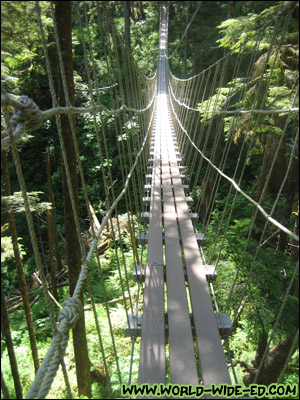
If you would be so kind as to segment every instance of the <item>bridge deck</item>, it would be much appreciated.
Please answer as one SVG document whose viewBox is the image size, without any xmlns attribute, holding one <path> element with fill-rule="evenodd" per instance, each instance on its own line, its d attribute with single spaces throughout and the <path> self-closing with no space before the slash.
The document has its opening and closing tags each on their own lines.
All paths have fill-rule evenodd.
<svg viewBox="0 0 300 400">
<path fill-rule="evenodd" d="M 169 344 L 170 383 L 175 384 L 191 384 L 196 385 L 202 382 L 206 387 L 213 383 L 230 383 L 230 380 L 206 278 L 206 273 L 201 259 L 196 236 L 193 227 L 189 208 L 186 199 L 176 152 L 176 140 L 173 135 L 166 85 L 166 42 L 167 34 L 166 9 L 163 9 L 160 36 L 160 49 L 156 119 L 156 125 L 153 132 L 153 159 L 149 221 L 148 248 L 147 265 L 145 271 L 144 305 L 142 322 L 140 359 L 138 384 L 166 383 L 166 343 Z M 165 305 L 165 279 L 166 281 L 166 296 L 167 300 Z M 164 264 L 166 271 L 166 279 L 164 275 Z M 168 328 L 166 332 L 166 313 Z M 195 334 L 196 342 L 192 339 Z M 186 277 L 183 269 L 186 268 Z"/>
</svg>

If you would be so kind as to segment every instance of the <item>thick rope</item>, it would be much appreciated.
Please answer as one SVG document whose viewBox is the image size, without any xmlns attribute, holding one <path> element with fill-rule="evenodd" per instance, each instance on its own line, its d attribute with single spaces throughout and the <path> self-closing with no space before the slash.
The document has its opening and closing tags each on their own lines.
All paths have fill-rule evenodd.
<svg viewBox="0 0 300 400">
<path fill-rule="evenodd" d="M 239 109 L 231 110 L 211 110 L 207 109 L 195 108 L 189 106 L 183 102 L 179 101 L 179 99 L 175 97 L 172 87 L 171 85 L 170 88 L 170 92 L 175 102 L 180 106 L 181 106 L 190 111 L 193 111 L 205 114 L 240 114 L 279 114 L 295 112 L 299 112 L 299 107 L 295 107 L 280 109 L 271 109 L 265 110 L 251 109 L 243 110 Z"/>
<path fill-rule="evenodd" d="M 16 140 L 22 136 L 26 132 L 30 132 L 40 127 L 43 119 L 42 117 L 42 113 L 34 102 L 26 96 L 22 96 L 15 100 L 12 96 L 7 94 L 2 88 L 1 90 L 1 106 L 6 108 L 9 106 L 15 108 L 15 113 L 11 116 L 10 120 L 10 124 L 12 131 L 11 136 L 6 129 L 1 132 L 1 147 L 4 148 L 8 146 L 12 137 Z"/>
<path fill-rule="evenodd" d="M 50 346 L 46 355 L 32 385 L 31 386 L 26 396 L 26 399 L 39 398 L 44 398 L 48 393 L 59 366 L 63 359 L 69 338 L 69 332 L 75 325 L 82 312 L 83 306 L 78 298 L 69 298 L 63 303 L 63 307 L 58 316 L 58 325 Z"/>
<path fill-rule="evenodd" d="M 206 157 L 202 151 L 195 145 L 187 131 L 183 128 L 181 121 L 178 119 L 171 102 L 172 110 L 179 125 L 189 140 L 192 145 L 201 156 L 204 159 L 223 177 L 230 182 L 239 193 L 240 193 L 259 210 L 266 219 L 288 235 L 297 241 L 299 241 L 299 237 L 295 233 L 291 231 L 276 220 L 269 215 L 263 208 L 263 207 L 243 191 L 233 179 L 228 176 L 216 166 L 212 163 L 210 159 Z"/>
<path fill-rule="evenodd" d="M 118 114 L 125 111 L 137 113 L 143 113 L 152 107 L 155 99 L 155 92 L 153 95 L 149 103 L 144 107 L 139 109 L 130 107 L 124 104 L 119 107 L 120 108 L 110 110 L 101 104 L 88 107 L 74 107 L 70 106 L 64 107 L 54 107 L 45 111 L 41 111 L 35 103 L 31 99 L 26 96 L 22 96 L 17 100 L 13 99 L 10 95 L 2 91 L 1 94 L 1 102 L 2 106 L 13 106 L 17 111 L 11 116 L 11 125 L 13 129 L 13 137 L 16 139 L 20 138 L 26 132 L 30 132 L 39 128 L 44 120 L 50 119 L 51 117 L 66 114 L 70 115 L 77 114 L 90 113 L 102 111 L 109 115 Z M 7 131 L 1 131 L 1 147 L 6 148 L 10 143 L 10 138 Z"/>
</svg>

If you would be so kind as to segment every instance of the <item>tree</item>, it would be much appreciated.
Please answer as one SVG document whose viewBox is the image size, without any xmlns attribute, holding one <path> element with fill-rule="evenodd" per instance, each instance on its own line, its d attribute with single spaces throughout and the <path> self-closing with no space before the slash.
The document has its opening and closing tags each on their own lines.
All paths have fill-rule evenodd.
<svg viewBox="0 0 300 400">
<path fill-rule="evenodd" d="M 131 46 L 130 27 L 130 12 L 131 14 L 130 5 L 131 1 L 124 1 L 123 3 L 124 7 L 124 11 L 125 27 L 125 46 L 127 51 L 130 52 L 131 52 Z"/>
<path fill-rule="evenodd" d="M 276 345 L 269 350 L 268 355 L 265 361 L 261 372 L 256 382 L 258 384 L 262 384 L 267 386 L 277 381 L 283 366 L 286 361 L 292 346 L 292 338 L 290 337 L 286 339 L 281 339 Z M 258 346 L 255 359 L 252 366 L 250 367 L 245 363 L 242 364 L 246 369 L 246 373 L 243 379 L 246 386 L 248 386 L 252 383 L 255 376 L 261 360 L 265 347 L 267 343 L 263 339 L 261 348 Z"/>
<path fill-rule="evenodd" d="M 189 29 L 184 41 L 182 42 L 174 56 L 170 60 L 170 66 L 171 70 L 176 76 L 185 77 L 200 73 L 204 69 L 213 64 L 216 60 L 222 56 L 222 50 L 217 49 L 216 40 L 220 37 L 216 27 L 226 18 L 228 5 L 227 2 L 207 1 L 203 1 Z M 173 52 L 182 36 L 198 5 L 198 2 L 193 1 L 191 2 L 170 2 L 169 13 L 169 56 Z M 184 18 L 185 14 L 187 17 L 186 21 Z"/>
<path fill-rule="evenodd" d="M 219 41 L 220 45 L 231 52 L 233 56 L 243 48 L 245 60 L 251 52 L 257 52 L 257 58 L 253 66 L 249 84 L 246 77 L 233 78 L 225 87 L 216 89 L 216 95 L 199 105 L 202 109 L 214 107 L 245 110 L 254 109 L 287 109 L 294 106 L 299 76 L 297 69 L 299 50 L 297 43 L 296 25 L 290 3 L 286 5 L 284 1 L 279 4 L 268 8 L 258 14 L 254 14 L 226 20 L 219 27 L 222 37 Z M 263 161 L 256 190 L 256 198 L 262 202 L 270 196 L 277 195 L 287 171 L 287 159 L 286 155 L 290 155 L 287 145 L 287 140 L 295 143 L 295 126 L 296 114 L 288 120 L 288 114 L 265 114 L 265 115 L 245 113 L 245 114 L 224 118 L 224 129 L 227 136 L 233 135 L 236 145 L 240 137 L 246 137 L 249 142 L 254 137 L 254 144 L 250 155 L 263 154 Z M 290 31 L 281 40 L 282 29 L 278 29 L 276 38 L 271 23 L 278 16 L 279 27 L 283 27 L 287 14 L 290 15 Z M 287 200 L 286 210 L 290 211 L 296 192 L 293 185 L 288 184 L 285 189 L 284 194 Z M 296 171 L 297 163 L 293 162 L 292 167 L 289 172 L 289 181 L 297 185 Z M 263 26 L 260 40 L 256 42 L 258 37 L 257 26 Z M 202 122 L 207 122 L 210 116 L 204 112 Z M 229 99 L 236 99 L 241 92 L 243 96 L 236 103 Z M 286 214 L 282 220 L 289 223 L 289 218 Z M 274 160 L 274 157 L 278 148 L 278 154 Z M 274 169 L 270 172 L 272 164 Z M 283 138 L 283 132 L 287 133 Z"/>
<path fill-rule="evenodd" d="M 73 294 L 81 269 L 81 259 L 80 244 L 78 240 L 74 214 L 70 197 L 66 175 L 65 166 L 63 168 L 63 186 L 64 210 L 66 233 L 66 244 L 69 272 L 70 294 Z M 74 105 L 74 84 L 73 71 L 72 48 L 72 26 L 71 1 L 55 1 L 55 14 L 58 30 L 60 43 L 62 52 L 70 102 Z M 91 389 L 90 362 L 88 355 L 84 313 L 80 318 L 73 329 L 73 337 L 78 388 L 79 395 L 92 396 Z M 67 155 L 67 161 L 69 168 L 74 197 L 75 198 L 77 215 L 79 210 L 78 203 L 78 182 L 76 156 L 70 123 L 67 116 L 61 116 L 61 123 L 64 143 Z M 59 91 L 60 105 L 65 105 L 66 101 L 61 80 L 59 81 Z M 81 300 L 83 305 L 83 293 L 81 293 Z"/>
</svg>

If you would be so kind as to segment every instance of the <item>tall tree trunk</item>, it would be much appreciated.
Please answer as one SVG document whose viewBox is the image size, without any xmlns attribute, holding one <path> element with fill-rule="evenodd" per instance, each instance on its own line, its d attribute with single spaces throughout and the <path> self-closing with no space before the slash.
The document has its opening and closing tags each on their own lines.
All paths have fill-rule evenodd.
<svg viewBox="0 0 300 400">
<path fill-rule="evenodd" d="M 61 260 L 59 245 L 57 228 L 56 219 L 55 205 L 55 201 L 52 183 L 51 172 L 51 168 L 49 150 L 47 147 L 46 151 L 46 155 L 47 175 L 47 179 L 49 195 L 50 201 L 52 205 L 52 214 L 51 212 L 52 220 L 52 227 L 53 231 L 52 233 L 54 241 L 55 250 L 55 254 L 58 271 L 61 271 L 63 268 Z"/>
<path fill-rule="evenodd" d="M 228 1 L 228 5 L 227 18 L 228 19 L 232 18 L 232 14 L 234 6 L 234 3 L 236 2 L 232 1 Z"/>
<path fill-rule="evenodd" d="M 23 396 L 21 384 L 18 370 L 17 361 L 15 355 L 13 343 L 10 330 L 8 315 L 6 308 L 4 292 L 3 293 L 2 280 L 1 283 L 1 329 L 2 333 L 5 338 L 9 357 L 10 361 L 12 374 L 14 382 L 15 390 L 16 394 L 16 398 L 21 399 L 23 398 Z"/>
<path fill-rule="evenodd" d="M 9 391 L 8 390 L 6 383 L 3 376 L 2 369 L 1 372 L 1 390 L 3 394 L 3 398 L 8 399 L 10 399 Z"/>
<path fill-rule="evenodd" d="M 284 208 L 283 210 L 283 214 L 281 218 L 281 223 L 288 228 L 290 228 L 290 218 L 292 214 L 294 203 L 295 196 L 298 192 L 299 188 L 299 159 L 298 155 L 299 151 L 299 141 L 296 145 L 296 150 L 294 155 L 292 155 L 293 158 L 286 185 L 286 189 L 284 194 L 285 200 Z M 287 234 L 282 231 L 280 233 L 280 238 L 278 247 L 282 252 L 286 249 L 288 238 Z"/>
<path fill-rule="evenodd" d="M 24 273 L 23 266 L 19 250 L 17 235 L 17 231 L 15 219 L 12 211 L 9 207 L 7 211 L 8 215 L 9 226 L 11 234 L 14 254 L 18 275 L 20 288 L 25 314 L 30 341 L 32 355 L 34 363 L 35 374 L 39 368 L 39 362 L 38 353 L 33 323 L 32 317 L 30 309 L 30 305 Z M 11 188 L 9 175 L 8 170 L 7 161 L 7 157 L 6 153 L 3 149 L 1 153 L 1 158 L 4 177 L 5 189 L 5 195 L 10 197 L 11 193 Z"/>
<path fill-rule="evenodd" d="M 132 2 L 128 1 L 124 1 L 123 3 L 124 5 L 124 9 L 125 27 L 125 46 L 127 51 L 131 52 L 131 47 L 130 28 L 130 9 L 131 5 L 129 4 Z"/>
<path fill-rule="evenodd" d="M 201 208 L 202 213 L 201 220 L 204 225 L 207 225 L 209 221 L 212 210 L 213 211 L 215 195 L 218 188 L 218 182 L 219 176 L 217 171 L 212 168 L 210 175 L 207 180 L 203 180 L 202 185 Z M 222 151 L 224 147 L 224 138 L 222 134 L 220 134 L 214 138 L 215 146 L 212 160 L 213 164 L 219 167 L 222 157 Z M 220 118 L 216 117 L 216 132 L 220 132 L 223 128 L 223 122 Z"/>
<path fill-rule="evenodd" d="M 52 211 L 54 210 L 47 210 L 47 230 L 48 234 L 49 250 L 49 261 L 50 265 L 51 283 L 54 298 L 59 301 L 56 284 L 55 271 L 54 251 L 53 250 L 53 237 L 52 216 Z"/>
<path fill-rule="evenodd" d="M 269 133 L 267 139 L 266 146 L 265 146 L 263 163 L 258 184 L 257 195 L 257 200 L 258 202 L 265 186 L 267 177 L 273 162 L 273 160 L 281 139 L 281 136 L 275 133 Z M 281 143 L 280 148 L 268 183 L 266 188 L 265 197 L 267 197 L 270 193 L 275 195 L 278 193 L 286 172 L 286 141 L 284 137 Z M 278 118 L 276 125 L 282 129 L 284 128 L 286 117 Z M 261 200 L 263 202 L 265 198 Z"/>
<path fill-rule="evenodd" d="M 184 76 L 186 76 L 187 59 L 188 45 L 188 31 L 185 37 L 185 44 L 184 61 Z M 190 3 L 191 2 L 187 1 L 186 8 L 186 28 L 189 22 L 189 13 Z"/>
<path fill-rule="evenodd" d="M 143 9 L 143 2 L 141 1 L 137 2 L 139 3 L 139 19 L 141 19 L 145 20 L 146 18 L 146 16 Z"/>
<path fill-rule="evenodd" d="M 202 70 L 203 69 L 202 64 L 202 59 L 200 55 L 201 54 L 199 50 L 199 45 L 198 47 L 196 46 L 194 53 L 194 69 L 193 74 L 195 75 L 199 74 Z"/>
<path fill-rule="evenodd" d="M 73 294 L 81 269 L 81 257 L 80 246 L 77 234 L 75 221 L 67 183 L 65 168 L 63 168 L 63 186 L 64 208 L 66 235 L 66 243 L 69 272 L 70 294 Z M 71 104 L 75 104 L 73 73 L 72 46 L 72 28 L 71 1 L 55 1 L 55 13 L 58 29 L 59 37 L 64 61 L 64 65 Z M 92 397 L 91 388 L 90 363 L 88 353 L 85 324 L 84 313 L 82 315 L 73 329 L 73 340 L 75 356 L 77 381 L 78 387 L 78 394 Z M 67 116 L 61 116 L 61 122 L 68 163 L 76 206 L 78 213 L 78 187 L 77 166 L 75 150 L 70 124 Z M 60 82 L 59 91 L 60 105 L 65 105 L 65 100 L 62 85 Z M 83 293 L 81 293 L 81 300 L 83 305 Z"/>
<path fill-rule="evenodd" d="M 256 382 L 258 384 L 269 385 L 273 383 L 276 383 L 282 369 L 286 361 L 293 342 L 292 337 L 287 339 L 281 339 L 269 352 L 264 362 L 264 364 L 259 376 Z M 260 363 L 261 358 L 256 357 L 254 364 L 255 369 L 245 375 L 243 379 L 244 383 L 246 386 L 250 385 L 253 381 Z M 261 351 L 259 354 L 261 355 Z"/>
<path fill-rule="evenodd" d="M 294 240 L 292 244 L 291 257 L 292 261 L 297 262 L 298 262 L 299 258 L 299 242 L 295 240 Z M 296 218 L 295 223 L 294 232 L 298 237 L 299 235 L 299 200 L 298 203 L 298 209 L 296 213 Z"/>
</svg>

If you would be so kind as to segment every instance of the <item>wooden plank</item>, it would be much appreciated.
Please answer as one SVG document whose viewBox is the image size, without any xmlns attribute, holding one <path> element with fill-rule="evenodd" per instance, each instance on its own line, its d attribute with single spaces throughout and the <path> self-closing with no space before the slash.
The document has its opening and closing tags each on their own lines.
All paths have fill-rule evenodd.
<svg viewBox="0 0 300 400">
<path fill-rule="evenodd" d="M 140 244 L 148 244 L 149 238 L 149 237 L 148 233 L 147 233 L 142 232 L 138 234 L 137 239 L 137 243 Z M 194 235 L 199 245 L 205 245 L 206 241 L 206 239 L 203 233 L 198 233 Z M 163 232 L 162 236 L 163 240 L 163 244 L 165 241 L 165 235 Z M 180 242 L 182 242 L 182 240 L 181 235 L 179 236 Z"/>
<path fill-rule="evenodd" d="M 137 316 L 132 314 L 128 314 L 128 321 L 125 332 L 126 337 L 132 337 L 132 336 L 136 337 L 141 336 L 141 326 L 143 318 L 143 314 L 138 314 Z M 231 320 L 229 314 L 225 313 L 220 314 L 216 313 L 218 314 L 214 314 L 219 332 L 221 336 L 223 335 L 227 336 L 231 334 L 232 328 Z M 168 314 L 165 314 L 165 332 L 168 336 L 169 329 L 168 322 Z M 191 314 L 189 315 L 192 329 L 193 336 L 195 336 L 195 330 L 194 326 L 193 315 Z"/>
<path fill-rule="evenodd" d="M 148 212 L 142 212 L 140 218 L 141 222 L 149 222 L 150 213 Z M 196 213 L 190 213 L 189 215 L 192 221 L 197 222 L 199 219 L 199 215 Z M 164 222 L 164 215 L 162 212 L 162 219 Z M 184 187 L 183 188 L 184 190 Z M 177 219 L 177 216 L 176 217 Z"/>
<path fill-rule="evenodd" d="M 151 198 L 147 196 L 145 197 L 143 197 L 142 200 L 145 205 L 149 205 L 151 201 Z M 185 197 L 185 199 L 188 205 L 192 205 L 193 203 L 193 198 L 191 197 Z"/>
<path fill-rule="evenodd" d="M 157 383 L 165 383 L 166 368 L 165 353 L 165 328 L 164 305 L 164 272 L 163 267 L 164 263 L 163 256 L 163 251 L 161 207 L 161 180 L 160 157 L 160 127 L 157 125 L 155 136 L 155 151 L 153 163 L 151 199 L 149 225 L 149 234 L 147 264 L 145 274 L 144 307 L 144 315 L 142 325 L 142 331 L 138 383 L 139 385 L 146 383 L 151 385 Z"/>
<path fill-rule="evenodd" d="M 168 127 L 168 121 L 165 121 L 166 128 L 162 145 L 162 186 L 163 192 L 165 243 L 166 267 L 167 295 L 168 319 L 169 347 L 170 381 L 173 384 L 190 384 L 197 385 L 199 382 L 195 357 L 195 353 L 189 311 L 182 260 L 178 228 L 172 186 L 168 156 L 168 149 L 166 140 L 166 136 L 169 132 Z M 165 108 L 168 103 L 165 97 Z"/>
<path fill-rule="evenodd" d="M 145 281 L 145 271 L 144 273 L 145 266 L 143 265 L 138 265 L 134 267 L 133 272 L 133 281 L 137 282 L 138 281 Z M 213 265 L 203 265 L 203 266 L 205 272 L 206 278 L 208 282 L 215 281 L 217 277 L 217 274 L 215 270 L 215 266 Z M 183 268 L 185 277 L 186 277 L 186 270 L 185 265 Z M 164 274 L 165 272 L 165 265 L 164 267 Z"/>
<path fill-rule="evenodd" d="M 175 152 L 173 151 L 170 162 L 179 224 L 182 237 L 184 238 L 183 243 L 183 248 L 187 272 L 192 309 L 197 340 L 203 383 L 207 388 L 213 383 L 217 384 L 226 383 L 231 384 L 226 361 L 220 338 L 205 274 L 204 268 L 201 268 L 202 262 L 194 231 L 187 204 L 185 200 L 184 191 L 181 184 L 179 169 L 176 162 Z M 170 153 L 172 150 L 172 144 L 170 140 L 169 145 Z"/>
</svg>

